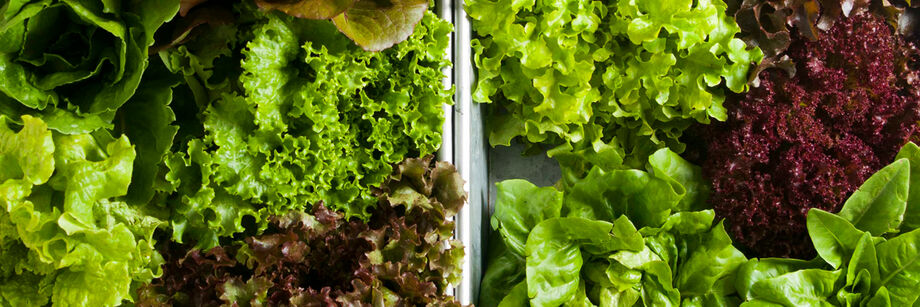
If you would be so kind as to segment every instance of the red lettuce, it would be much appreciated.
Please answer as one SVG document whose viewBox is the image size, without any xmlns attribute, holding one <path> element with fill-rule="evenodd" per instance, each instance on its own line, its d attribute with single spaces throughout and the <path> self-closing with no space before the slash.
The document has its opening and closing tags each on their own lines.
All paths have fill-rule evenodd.
<svg viewBox="0 0 920 307">
<path fill-rule="evenodd" d="M 455 306 L 459 305 L 447 292 L 449 285 L 458 283 L 460 276 L 459 267 L 464 251 L 459 242 L 451 239 L 454 225 L 451 220 L 466 200 L 462 180 L 454 167 L 445 162 L 433 163 L 430 157 L 422 159 L 408 159 L 398 166 L 393 174 L 375 193 L 380 201 L 367 224 L 358 219 L 345 220 L 342 214 L 331 211 L 321 204 L 315 205 L 310 213 L 297 212 L 274 218 L 265 234 L 241 238 L 245 242 L 204 251 L 173 243 L 164 244 L 160 250 L 167 260 L 163 276 L 139 290 L 140 306 L 178 305 L 215 306 L 225 304 L 281 306 L 371 305 L 402 306 L 430 305 Z"/>
<path fill-rule="evenodd" d="M 792 32 L 813 42 L 821 36 L 822 31 L 828 31 L 837 21 L 854 15 L 864 11 L 868 11 L 885 18 L 886 22 L 895 27 L 905 36 L 913 36 L 917 31 L 916 23 L 918 10 L 903 0 L 741 0 L 728 0 L 728 13 L 734 16 L 741 30 L 740 37 L 750 46 L 757 46 L 764 51 L 764 59 L 750 75 L 750 79 L 755 87 L 759 85 L 758 77 L 761 71 L 771 68 L 779 68 L 785 70 L 791 75 L 795 75 L 795 65 L 790 57 L 784 53 L 792 42 Z"/>
<path fill-rule="evenodd" d="M 698 153 L 705 175 L 711 179 L 713 190 L 711 201 L 718 215 L 724 217 L 735 240 L 759 256 L 783 256 L 806 257 L 814 255 L 806 230 L 806 214 L 811 207 L 836 213 L 848 195 L 873 173 L 892 160 L 900 147 L 918 133 L 917 123 L 920 118 L 917 66 L 918 50 L 895 33 L 894 29 L 880 16 L 863 12 L 838 21 L 813 42 L 796 32 L 791 32 L 792 45 L 783 53 L 794 61 L 797 73 L 793 76 L 775 69 L 760 74 L 762 84 L 745 95 L 736 95 L 728 100 L 728 121 L 699 129 L 702 138 L 696 141 Z"/>
</svg>

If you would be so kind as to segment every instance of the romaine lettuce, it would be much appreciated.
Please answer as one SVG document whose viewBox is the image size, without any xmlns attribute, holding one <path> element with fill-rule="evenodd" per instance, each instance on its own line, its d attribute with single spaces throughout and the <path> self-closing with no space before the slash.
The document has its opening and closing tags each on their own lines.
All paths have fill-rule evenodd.
<svg viewBox="0 0 920 307">
<path fill-rule="evenodd" d="M 148 49 L 153 43 L 154 33 L 158 27 L 175 15 L 179 8 L 179 0 L 124 1 L 71 0 L 44 0 L 40 1 L 5 1 L 0 4 L 0 114 L 6 115 L 9 120 L 18 121 L 21 115 L 29 114 L 42 119 L 52 129 L 61 133 L 74 134 L 88 133 L 103 127 L 111 128 L 115 112 L 135 94 L 148 63 Z"/>
</svg>

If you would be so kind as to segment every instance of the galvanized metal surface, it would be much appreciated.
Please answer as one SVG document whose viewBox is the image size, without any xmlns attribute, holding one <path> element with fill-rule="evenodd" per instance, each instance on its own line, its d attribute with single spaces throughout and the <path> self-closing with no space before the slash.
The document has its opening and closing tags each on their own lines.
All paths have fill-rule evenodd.
<svg viewBox="0 0 920 307">
<path fill-rule="evenodd" d="M 451 41 L 453 70 L 450 78 L 456 87 L 455 104 L 448 118 L 452 127 L 452 144 L 448 139 L 447 126 L 445 126 L 445 145 L 442 149 L 442 160 L 453 161 L 466 181 L 470 200 L 457 216 L 455 237 L 461 241 L 466 248 L 464 260 L 462 281 L 455 289 L 455 294 L 463 305 L 474 304 L 477 300 L 481 278 L 485 268 L 484 258 L 489 230 L 489 217 L 492 211 L 495 197 L 495 183 L 506 179 L 519 178 L 526 179 L 540 186 L 552 185 L 561 178 L 557 163 L 542 154 L 522 156 L 523 145 L 513 143 L 511 147 L 490 148 L 488 142 L 484 109 L 489 106 L 474 103 L 472 99 L 475 77 L 470 41 L 474 36 L 470 22 L 463 8 L 463 0 L 439 0 L 442 17 L 452 22 L 455 26 Z M 446 157 L 448 151 L 453 157 Z"/>
</svg>

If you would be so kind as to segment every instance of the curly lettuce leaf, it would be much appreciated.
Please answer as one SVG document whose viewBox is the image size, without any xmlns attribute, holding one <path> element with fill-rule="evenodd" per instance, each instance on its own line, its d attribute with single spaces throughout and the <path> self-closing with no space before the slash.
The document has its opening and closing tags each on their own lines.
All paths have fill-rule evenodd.
<svg viewBox="0 0 920 307">
<path fill-rule="evenodd" d="M 102 135 L 64 135 L 53 132 L 39 119 L 27 115 L 22 117 L 23 128 L 17 132 L 9 128 L 11 122 L 0 115 L 0 158 L 3 168 L 0 187 L 0 203 L 4 207 L 0 214 L 0 245 L 3 255 L 17 256 L 16 260 L 3 262 L 0 269 L 0 303 L 33 306 L 44 305 L 50 300 L 53 304 L 72 305 L 114 306 L 133 299 L 133 289 L 159 275 L 162 259 L 153 247 L 153 231 L 164 222 L 144 213 L 144 209 L 124 202 L 120 198 L 128 193 L 136 153 L 125 135 L 116 139 Z"/>
<path fill-rule="evenodd" d="M 370 189 L 382 183 L 393 170 L 391 166 L 408 156 L 425 155 L 435 151 L 441 144 L 442 104 L 450 102 L 451 90 L 441 87 L 450 25 L 429 12 L 409 39 L 384 52 L 370 53 L 354 46 L 330 24 L 319 21 L 298 19 L 275 12 L 256 16 L 250 28 L 242 28 L 234 37 L 252 37 L 242 50 L 239 83 L 208 83 L 216 77 L 217 60 L 232 52 L 235 41 L 225 40 L 214 44 L 198 45 L 205 35 L 167 54 L 171 71 L 181 71 L 187 80 L 202 81 L 194 103 L 201 108 L 203 136 L 193 137 L 168 157 L 166 180 L 177 193 L 167 201 L 173 212 L 173 239 L 179 242 L 193 240 L 201 249 L 215 246 L 219 237 L 245 231 L 244 218 L 255 220 L 249 227 L 264 229 L 269 215 L 282 215 L 291 210 L 303 210 L 320 201 L 349 217 L 367 218 L 376 201 Z"/>
<path fill-rule="evenodd" d="M 167 258 L 164 276 L 138 290 L 141 306 L 195 305 L 213 305 L 243 303 L 254 305 L 382 305 L 386 306 L 417 305 L 460 306 L 447 292 L 451 284 L 459 283 L 463 246 L 451 237 L 455 224 L 451 221 L 468 198 L 463 189 L 464 183 L 456 169 L 446 162 L 433 162 L 433 155 L 422 159 L 408 159 L 396 166 L 386 181 L 373 193 L 380 203 L 366 223 L 356 219 L 347 220 L 342 214 L 328 209 L 320 203 L 307 212 L 291 212 L 286 215 L 272 218 L 271 226 L 262 235 L 244 236 L 236 244 L 212 248 L 206 252 L 171 242 L 164 244 L 162 249 Z"/>
<path fill-rule="evenodd" d="M 751 65 L 759 63 L 763 55 L 758 48 L 749 48 L 739 39 L 733 37 L 740 31 L 734 20 L 726 14 L 726 4 L 721 1 L 599 1 L 567 0 L 559 3 L 503 0 L 497 1 L 476 0 L 466 2 L 466 10 L 479 37 L 471 42 L 479 77 L 472 97 L 479 103 L 496 103 L 490 115 L 490 142 L 493 146 L 509 144 L 512 139 L 520 137 L 527 143 L 560 146 L 550 152 L 566 167 L 589 162 L 609 170 L 626 166 L 637 168 L 642 166 L 650 154 L 664 146 L 681 153 L 684 146 L 678 139 L 689 125 L 695 122 L 708 123 L 711 119 L 726 120 L 724 87 L 735 93 L 747 90 L 747 74 Z M 576 167 L 581 176 L 589 169 L 588 165 Z"/>
</svg>

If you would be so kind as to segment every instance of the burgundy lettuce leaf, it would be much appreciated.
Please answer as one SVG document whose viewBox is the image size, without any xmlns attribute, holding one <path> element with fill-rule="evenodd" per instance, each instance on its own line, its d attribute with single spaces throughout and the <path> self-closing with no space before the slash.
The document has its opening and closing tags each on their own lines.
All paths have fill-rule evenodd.
<svg viewBox="0 0 920 307">
<path fill-rule="evenodd" d="M 839 20 L 826 31 L 822 31 L 815 42 L 797 33 L 791 33 L 792 44 L 782 55 L 794 62 L 797 73 L 793 76 L 779 70 L 767 70 L 762 73 L 760 86 L 743 95 L 732 96 L 726 104 L 729 116 L 727 122 L 697 127 L 698 138 L 687 157 L 702 164 L 704 173 L 712 182 L 713 192 L 711 202 L 718 215 L 726 219 L 727 228 L 737 242 L 749 249 L 749 256 L 790 256 L 804 259 L 815 254 L 807 234 L 805 216 L 810 207 L 836 212 L 849 194 L 873 173 L 893 160 L 899 148 L 909 140 L 917 138 L 920 115 L 920 80 L 916 71 L 920 54 L 914 44 L 897 34 L 884 17 L 864 11 Z"/>
<path fill-rule="evenodd" d="M 883 18 L 890 25 L 897 28 L 902 35 L 913 36 L 918 30 L 916 17 L 920 17 L 920 12 L 904 0 L 733 0 L 727 0 L 729 13 L 733 14 L 741 29 L 741 37 L 748 45 L 761 47 L 765 56 L 759 67 L 751 72 L 749 78 L 753 86 L 759 86 L 758 77 L 762 71 L 772 68 L 779 68 L 791 75 L 796 74 L 795 65 L 789 57 L 783 57 L 784 52 L 791 46 L 793 33 L 812 42 L 818 40 L 823 32 L 830 30 L 839 20 L 865 12 L 869 12 Z"/>
<path fill-rule="evenodd" d="M 466 200 L 462 180 L 454 167 L 444 162 L 433 163 L 431 156 L 421 159 L 408 159 L 396 167 L 393 175 L 373 193 L 381 200 L 366 224 L 358 219 L 344 220 L 343 215 L 318 204 L 309 212 L 295 212 L 273 219 L 269 228 L 261 235 L 245 237 L 236 245 L 219 247 L 203 252 L 173 243 L 166 244 L 160 249 L 167 259 L 163 276 L 138 291 L 140 306 L 186 305 L 207 306 L 229 305 L 306 306 L 414 306 L 419 305 L 460 306 L 454 298 L 446 294 L 449 286 L 459 282 L 463 246 L 451 238 L 454 225 L 451 220 Z"/>
</svg>

